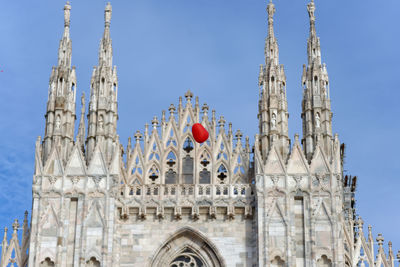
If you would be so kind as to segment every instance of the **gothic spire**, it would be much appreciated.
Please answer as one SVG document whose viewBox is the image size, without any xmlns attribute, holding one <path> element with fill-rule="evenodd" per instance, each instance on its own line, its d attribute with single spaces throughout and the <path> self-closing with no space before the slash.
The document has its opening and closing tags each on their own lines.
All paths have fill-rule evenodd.
<svg viewBox="0 0 400 267">
<path fill-rule="evenodd" d="M 302 83 L 304 88 L 302 106 L 303 134 L 303 146 L 308 160 L 311 160 L 315 149 L 319 142 L 327 156 L 331 156 L 332 146 L 332 116 L 329 93 L 329 80 L 326 65 L 321 63 L 321 53 L 320 40 L 316 33 L 315 20 L 315 2 L 312 0 L 307 6 L 310 22 L 310 30 L 307 47 L 308 62 L 308 66 L 303 68 Z"/>
<path fill-rule="evenodd" d="M 273 17 L 276 11 L 275 7 L 271 0 L 267 6 L 268 20 L 268 34 L 266 40 L 265 47 L 265 51 L 266 63 L 268 63 L 268 61 L 277 65 L 279 64 L 279 53 L 277 41 L 274 34 L 274 21 Z"/>
<path fill-rule="evenodd" d="M 103 37 L 100 44 L 99 55 L 99 66 L 104 65 L 110 67 L 112 67 L 112 45 L 110 35 L 110 27 L 112 12 L 112 8 L 110 3 L 108 2 L 105 9 L 104 15 L 104 19 L 105 23 Z"/>
<path fill-rule="evenodd" d="M 62 158 L 65 162 L 73 146 L 73 142 L 75 119 L 76 78 L 75 67 L 71 67 L 72 44 L 69 36 L 70 20 L 70 13 L 71 7 L 68 1 L 64 7 L 64 32 L 59 44 L 58 57 L 58 65 L 52 69 L 49 85 L 49 94 L 47 106 L 45 134 L 44 141 L 44 148 L 43 161 L 45 161 L 49 155 L 51 150 L 56 144 L 59 147 Z"/>
<path fill-rule="evenodd" d="M 68 1 L 65 5 L 64 8 L 64 31 L 62 39 L 60 41 L 59 47 L 58 64 L 59 66 L 63 65 L 63 66 L 67 67 L 71 66 L 71 58 L 72 46 L 70 38 L 70 13 L 71 7 Z"/>
<path fill-rule="evenodd" d="M 116 67 L 112 67 L 113 62 L 112 43 L 110 35 L 110 28 L 112 9 L 111 4 L 107 3 L 104 14 L 105 27 L 103 36 L 100 43 L 99 52 L 99 59 L 98 66 L 94 67 L 91 82 L 91 92 L 89 105 L 88 124 L 87 149 L 87 160 L 90 160 L 96 145 L 100 141 L 103 145 L 102 151 L 104 151 L 106 160 L 110 160 L 114 150 L 114 143 L 117 137 L 116 131 L 118 115 L 117 112 L 117 99 L 118 85 Z"/>
<path fill-rule="evenodd" d="M 317 37 L 315 22 L 316 21 L 315 14 L 315 4 L 313 0 L 307 5 L 307 6 L 310 22 L 310 30 L 308 42 L 308 65 L 311 65 L 315 60 L 317 64 L 321 64 L 321 55 L 320 42 L 319 37 Z"/>
<path fill-rule="evenodd" d="M 260 89 L 259 112 L 258 116 L 259 120 L 260 139 L 261 153 L 265 159 L 273 144 L 276 144 L 281 154 L 282 158 L 286 159 L 289 152 L 290 142 L 288 136 L 288 117 L 286 91 L 286 77 L 284 71 L 283 65 L 279 65 L 279 50 L 273 27 L 275 7 L 271 0 L 267 6 L 268 20 L 268 34 L 265 43 L 265 65 L 261 65 L 260 71 L 259 82 Z"/>
</svg>

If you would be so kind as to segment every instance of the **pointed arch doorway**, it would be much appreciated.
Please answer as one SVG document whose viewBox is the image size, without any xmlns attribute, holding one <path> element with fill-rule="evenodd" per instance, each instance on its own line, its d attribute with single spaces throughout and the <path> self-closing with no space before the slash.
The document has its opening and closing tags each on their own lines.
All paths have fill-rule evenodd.
<svg viewBox="0 0 400 267">
<path fill-rule="evenodd" d="M 226 267 L 224 261 L 216 247 L 202 234 L 198 231 L 189 227 L 184 227 L 169 237 L 156 252 L 150 263 L 149 267 L 157 267 L 159 266 L 172 267 Z"/>
</svg>

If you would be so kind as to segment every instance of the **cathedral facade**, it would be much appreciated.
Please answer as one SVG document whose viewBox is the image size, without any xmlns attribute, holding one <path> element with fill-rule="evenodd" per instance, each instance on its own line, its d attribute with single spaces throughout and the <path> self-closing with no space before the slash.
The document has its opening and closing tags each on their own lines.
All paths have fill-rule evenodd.
<svg viewBox="0 0 400 267">
<path fill-rule="evenodd" d="M 307 6 L 310 22 L 307 50 L 308 62 L 303 68 L 302 82 L 303 90 L 302 110 L 303 134 L 290 139 L 288 135 L 288 114 L 286 94 L 286 78 L 283 65 L 279 63 L 279 50 L 273 27 L 275 7 L 271 1 L 267 6 L 268 22 L 268 33 L 265 44 L 265 64 L 261 65 L 259 77 L 259 131 L 253 144 L 222 117 L 217 118 L 214 110 L 203 104 L 189 91 L 158 118 L 154 117 L 142 132 L 137 131 L 125 149 L 120 143 L 117 131 L 118 109 L 118 85 L 117 70 L 114 66 L 110 27 L 112 9 L 109 3 L 105 9 L 105 29 L 100 43 L 98 64 L 93 70 L 87 110 L 85 95 L 81 96 L 81 109 L 78 123 L 76 111 L 76 79 L 75 68 L 71 67 L 70 4 L 64 6 L 64 33 L 59 45 L 57 66 L 52 68 L 45 119 L 45 134 L 36 141 L 35 164 L 32 188 L 33 199 L 30 224 L 26 213 L 22 233 L 18 233 L 19 223 L 15 220 L 10 240 L 6 229 L 2 245 L 1 266 L 83 266 L 160 267 L 197 266 L 234 267 L 265 266 L 309 267 L 376 266 L 394 267 L 396 262 L 390 241 L 387 256 L 383 249 L 383 237 L 379 234 L 375 243 L 370 226 L 365 238 L 362 219 L 355 216 L 355 191 L 357 178 L 343 175 L 344 146 L 332 132 L 332 117 L 329 79 L 326 65 L 322 63 L 320 41 L 317 35 L 315 21 L 315 5 L 313 0 Z M 210 134 L 208 140 L 200 145 L 192 138 L 191 125 L 200 122 Z M 75 136 L 75 123 L 79 127 Z"/>
</svg>

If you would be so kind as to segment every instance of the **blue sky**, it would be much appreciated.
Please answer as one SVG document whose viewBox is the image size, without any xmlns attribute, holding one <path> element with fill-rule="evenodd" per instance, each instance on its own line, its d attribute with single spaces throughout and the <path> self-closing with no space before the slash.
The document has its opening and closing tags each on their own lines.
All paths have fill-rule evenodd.
<svg viewBox="0 0 400 267">
<path fill-rule="evenodd" d="M 118 132 L 125 147 L 128 139 L 137 130 L 143 130 L 144 124 L 174 103 L 190 88 L 202 103 L 206 102 L 236 128 L 253 139 L 257 129 L 258 73 L 260 64 L 264 63 L 264 40 L 267 30 L 266 2 L 251 0 L 204 0 L 200 1 L 174 0 L 136 0 L 132 1 L 112 1 L 113 15 L 111 30 L 114 52 L 114 64 L 118 67 L 119 87 L 119 113 Z M 321 39 L 323 61 L 327 63 L 330 80 L 334 131 L 347 146 L 346 171 L 350 174 L 358 176 L 357 211 L 367 224 L 373 225 L 373 234 L 382 233 L 386 241 L 393 240 L 395 250 L 400 249 L 399 212 L 400 165 L 399 144 L 400 87 L 399 18 L 400 1 L 396 0 L 344 0 L 326 1 L 316 0 L 317 32 Z M 57 63 L 57 51 L 63 28 L 63 1 L 55 0 L 25 1 L 2 1 L 0 12 L 0 71 L 0 130 L 0 227 L 10 226 L 14 218 L 23 218 L 23 211 L 31 209 L 31 185 L 34 163 L 34 145 L 37 136 L 44 134 L 44 118 L 51 67 Z M 285 1 L 276 1 L 275 30 L 280 50 L 280 62 L 285 66 L 290 117 L 289 122 L 290 136 L 301 132 L 301 80 L 302 66 L 306 61 L 306 44 L 309 23 L 306 8 L 307 0 Z M 106 1 L 93 0 L 79 1 L 71 1 L 71 35 L 73 47 L 72 63 L 76 66 L 79 93 L 88 91 L 93 66 L 97 64 L 98 48 L 103 29 L 103 12 Z"/>
</svg>

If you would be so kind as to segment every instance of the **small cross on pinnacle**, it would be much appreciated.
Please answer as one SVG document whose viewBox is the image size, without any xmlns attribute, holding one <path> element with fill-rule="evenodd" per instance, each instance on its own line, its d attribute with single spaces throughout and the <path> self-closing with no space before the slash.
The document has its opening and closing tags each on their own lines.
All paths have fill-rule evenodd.
<svg viewBox="0 0 400 267">
<path fill-rule="evenodd" d="M 221 116 L 218 122 L 220 128 L 223 128 L 225 126 L 225 122 L 226 122 L 223 116 Z"/>
<path fill-rule="evenodd" d="M 135 135 L 134 136 L 135 139 L 137 143 L 139 142 L 142 137 L 142 133 L 141 135 L 140 131 L 136 131 Z"/>
<path fill-rule="evenodd" d="M 193 93 L 190 91 L 190 89 L 184 94 L 186 95 L 184 95 L 187 101 L 190 102 L 192 97 L 193 97 Z"/>
</svg>

